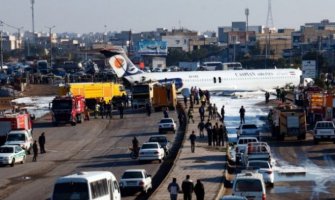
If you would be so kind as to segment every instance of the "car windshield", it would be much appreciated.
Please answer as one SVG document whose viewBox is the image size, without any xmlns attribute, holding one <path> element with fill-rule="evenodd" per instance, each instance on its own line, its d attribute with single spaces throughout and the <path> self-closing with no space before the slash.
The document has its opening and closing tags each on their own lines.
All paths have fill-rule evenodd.
<svg viewBox="0 0 335 200">
<path fill-rule="evenodd" d="M 142 172 L 126 172 L 122 175 L 122 179 L 126 179 L 137 178 L 143 178 Z"/>
<path fill-rule="evenodd" d="M 7 140 L 8 141 L 25 141 L 25 135 L 23 134 L 9 134 Z"/>
<path fill-rule="evenodd" d="M 1 147 L 0 149 L 0 153 L 13 153 L 14 151 L 15 150 L 11 147 Z"/>
<path fill-rule="evenodd" d="M 249 162 L 249 167 L 252 167 L 253 169 L 268 168 L 269 168 L 269 164 L 265 162 Z"/>
<path fill-rule="evenodd" d="M 142 149 L 157 149 L 157 147 L 158 149 L 157 144 L 143 144 L 141 148 Z"/>
<path fill-rule="evenodd" d="M 237 192 L 261 192 L 262 190 L 262 185 L 260 181 L 261 180 L 248 179 L 246 180 L 238 180 L 236 181 L 235 190 Z"/>
<path fill-rule="evenodd" d="M 70 182 L 68 183 L 58 183 L 55 185 L 52 199 L 55 200 L 61 200 L 65 199 L 70 200 L 85 200 L 89 199 L 89 196 L 87 183 Z"/>
<path fill-rule="evenodd" d="M 241 127 L 244 129 L 257 129 L 257 126 L 253 124 L 246 124 Z"/>
<path fill-rule="evenodd" d="M 332 123 L 318 123 L 316 128 L 321 129 L 333 129 L 334 127 Z"/>
<path fill-rule="evenodd" d="M 159 122 L 162 123 L 173 123 L 172 119 L 163 119 Z"/>
</svg>

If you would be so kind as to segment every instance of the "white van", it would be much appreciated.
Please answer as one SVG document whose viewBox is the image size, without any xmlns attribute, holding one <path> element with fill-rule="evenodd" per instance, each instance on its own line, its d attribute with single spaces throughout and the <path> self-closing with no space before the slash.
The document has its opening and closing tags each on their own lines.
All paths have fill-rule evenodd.
<svg viewBox="0 0 335 200">
<path fill-rule="evenodd" d="M 30 131 L 24 130 L 13 130 L 8 133 L 7 138 L 5 144 L 8 145 L 17 145 L 24 149 L 30 154 L 30 150 L 32 149 L 33 143 L 33 138 Z"/>
<path fill-rule="evenodd" d="M 74 174 L 58 178 L 55 184 L 51 200 L 65 200 L 63 199 L 72 200 L 79 200 L 83 199 L 88 200 L 121 200 L 121 195 L 119 186 L 118 182 L 113 173 L 106 171 L 91 171 L 87 172 L 81 172 Z"/>
<path fill-rule="evenodd" d="M 243 196 L 249 198 L 247 199 L 260 200 L 266 200 L 266 190 L 262 174 L 258 173 L 250 172 L 242 172 L 244 173 L 237 174 L 237 175 L 234 181 L 233 187 L 233 191 L 232 195 Z"/>
</svg>

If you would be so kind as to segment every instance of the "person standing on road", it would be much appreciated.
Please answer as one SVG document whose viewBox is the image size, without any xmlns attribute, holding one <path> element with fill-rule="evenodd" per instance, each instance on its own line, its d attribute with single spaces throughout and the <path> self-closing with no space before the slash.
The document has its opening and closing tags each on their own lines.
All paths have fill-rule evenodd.
<svg viewBox="0 0 335 200">
<path fill-rule="evenodd" d="M 194 153 L 195 151 L 195 144 L 196 136 L 194 131 L 194 129 L 189 137 L 191 144 L 191 152 Z"/>
<path fill-rule="evenodd" d="M 38 150 L 37 141 L 35 140 L 33 144 L 33 157 L 32 161 L 35 162 L 37 161 Z"/>
<path fill-rule="evenodd" d="M 202 104 L 199 108 L 199 110 L 200 120 L 203 121 L 205 120 L 205 108 Z"/>
<path fill-rule="evenodd" d="M 172 181 L 168 186 L 168 188 L 167 188 L 170 194 L 170 198 L 171 200 L 175 200 L 179 199 L 176 197 L 178 197 L 178 193 L 180 190 L 180 188 L 177 182 L 177 179 L 175 178 L 174 177 Z"/>
<path fill-rule="evenodd" d="M 199 136 L 200 138 L 204 138 L 204 134 L 205 122 L 204 124 L 203 120 L 201 120 L 198 125 L 199 132 Z"/>
<path fill-rule="evenodd" d="M 196 185 L 195 183 L 194 191 L 196 195 L 197 200 L 204 200 L 205 192 L 204 186 L 202 182 L 198 179 Z"/>
<path fill-rule="evenodd" d="M 166 107 L 163 112 L 164 119 L 165 118 L 169 118 L 168 109 L 168 107 Z"/>
<path fill-rule="evenodd" d="M 240 115 L 240 123 L 243 124 L 241 123 L 245 124 L 245 110 L 243 106 L 242 105 L 239 111 Z"/>
<path fill-rule="evenodd" d="M 45 138 L 45 134 L 43 131 L 41 135 L 40 135 L 38 140 L 40 148 L 40 152 L 41 154 L 46 153 L 45 149 L 45 145 L 46 139 Z"/>
<path fill-rule="evenodd" d="M 119 107 L 118 110 L 119 108 L 120 119 L 123 119 L 124 109 L 123 102 L 122 101 L 119 105 Z"/>
<path fill-rule="evenodd" d="M 224 121 L 225 115 L 225 111 L 224 104 L 221 109 L 221 118 L 222 124 Z"/>
<path fill-rule="evenodd" d="M 194 190 L 194 184 L 192 180 L 190 179 L 190 175 L 186 175 L 186 179 L 182 182 L 182 190 L 184 198 L 184 200 L 192 200 L 192 194 Z"/>
<path fill-rule="evenodd" d="M 150 118 L 151 114 L 151 105 L 149 101 L 146 102 L 146 106 L 147 116 L 149 116 Z"/>
<path fill-rule="evenodd" d="M 206 122 L 205 127 L 207 132 L 208 140 L 208 145 L 211 146 L 212 146 L 212 135 L 213 137 L 212 129 L 212 125 L 210 121 L 210 119 L 208 119 L 207 124 Z"/>
</svg>

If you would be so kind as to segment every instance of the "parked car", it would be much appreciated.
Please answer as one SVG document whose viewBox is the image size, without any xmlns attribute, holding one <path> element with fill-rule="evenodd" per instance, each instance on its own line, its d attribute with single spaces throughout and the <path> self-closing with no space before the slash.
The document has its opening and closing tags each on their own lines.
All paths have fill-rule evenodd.
<svg viewBox="0 0 335 200">
<path fill-rule="evenodd" d="M 26 151 L 19 146 L 15 145 L 4 145 L 0 147 L 0 164 L 9 165 L 13 167 L 15 164 L 19 162 L 23 164 L 24 162 L 25 164 L 26 156 Z"/>
<path fill-rule="evenodd" d="M 250 160 L 247 165 L 247 169 L 254 170 L 259 173 L 263 175 L 263 177 L 265 184 L 267 184 L 271 187 L 275 186 L 274 185 L 274 175 L 271 164 L 267 161 L 261 160 Z"/>
<path fill-rule="evenodd" d="M 23 130 L 13 130 L 8 133 L 7 138 L 5 144 L 8 145 L 17 145 L 24 149 L 30 154 L 30 150 L 32 149 L 33 143 L 33 138 L 30 132 L 31 131 Z"/>
<path fill-rule="evenodd" d="M 259 200 L 265 200 L 266 198 L 266 190 L 262 174 L 258 173 L 248 172 L 244 172 L 246 173 L 241 173 L 237 174 L 236 178 L 235 178 L 232 190 L 232 195 L 236 196 L 235 195 L 247 197 L 248 199 Z"/>
<path fill-rule="evenodd" d="M 151 175 L 148 174 L 145 169 L 129 169 L 131 170 L 126 170 L 121 177 L 119 186 L 120 184 L 121 193 L 124 193 L 130 190 L 133 191 L 141 191 L 147 193 L 151 188 L 152 190 L 152 180 Z"/>
<path fill-rule="evenodd" d="M 320 121 L 316 122 L 313 132 L 314 143 L 318 145 L 319 141 L 331 141 L 335 143 L 335 127 L 334 122 L 330 121 Z"/>
<path fill-rule="evenodd" d="M 139 156 L 138 158 L 140 162 L 142 161 L 146 161 L 159 160 L 161 163 L 165 156 L 165 151 L 158 142 L 147 142 L 143 144 L 139 151 Z"/>
<path fill-rule="evenodd" d="M 149 138 L 148 142 L 158 142 L 161 146 L 162 147 L 164 148 L 165 152 L 165 153 L 167 156 L 169 152 L 171 147 L 171 143 L 170 142 L 165 135 L 154 135 Z"/>
<path fill-rule="evenodd" d="M 168 131 L 172 131 L 174 134 L 176 131 L 176 124 L 173 119 L 174 118 L 164 118 L 160 120 L 159 125 L 159 133 L 161 134 Z"/>
</svg>

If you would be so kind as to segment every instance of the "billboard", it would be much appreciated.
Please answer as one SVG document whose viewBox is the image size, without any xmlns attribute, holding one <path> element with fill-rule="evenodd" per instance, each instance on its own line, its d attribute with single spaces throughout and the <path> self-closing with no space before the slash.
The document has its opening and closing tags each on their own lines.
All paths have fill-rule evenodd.
<svg viewBox="0 0 335 200">
<path fill-rule="evenodd" d="M 153 41 L 148 40 L 144 41 L 140 41 L 139 43 L 139 47 L 138 52 L 140 55 L 157 55 L 166 56 L 167 54 L 167 42 L 165 41 Z"/>
<path fill-rule="evenodd" d="M 302 74 L 304 78 L 316 78 L 317 74 L 316 65 L 316 61 L 314 60 L 303 60 L 302 63 L 302 70 L 303 74 Z"/>
</svg>

